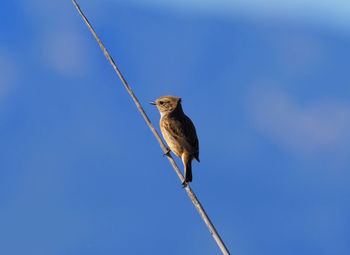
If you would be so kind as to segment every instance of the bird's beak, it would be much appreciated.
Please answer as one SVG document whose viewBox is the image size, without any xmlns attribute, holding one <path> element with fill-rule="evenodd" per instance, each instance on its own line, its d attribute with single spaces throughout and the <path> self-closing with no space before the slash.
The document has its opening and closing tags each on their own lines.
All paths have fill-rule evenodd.
<svg viewBox="0 0 350 255">
<path fill-rule="evenodd" d="M 157 104 L 154 102 L 150 102 L 150 104 L 155 105 Z"/>
</svg>

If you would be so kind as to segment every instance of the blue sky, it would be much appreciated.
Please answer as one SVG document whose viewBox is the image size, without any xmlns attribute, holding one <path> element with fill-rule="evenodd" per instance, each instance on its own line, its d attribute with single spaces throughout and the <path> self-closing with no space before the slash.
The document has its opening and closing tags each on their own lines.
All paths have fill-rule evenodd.
<svg viewBox="0 0 350 255">
<path fill-rule="evenodd" d="M 349 70 L 350 48 L 349 3 L 345 1 L 281 1 L 266 0 L 247 3 L 243 1 L 99 1 L 83 0 L 78 2 L 93 25 L 158 130 L 159 113 L 147 103 L 163 95 L 182 96 L 184 112 L 194 121 L 199 138 L 201 163 L 193 162 L 193 188 L 232 254 L 338 254 L 350 254 L 349 186 L 350 176 L 350 103 Z M 28 1 L 4 2 L 0 10 L 2 37 L 0 41 L 0 163 L 0 254 L 220 254 L 216 245 L 181 186 L 181 184 L 138 111 L 70 1 L 52 2 L 36 0 Z"/>
</svg>

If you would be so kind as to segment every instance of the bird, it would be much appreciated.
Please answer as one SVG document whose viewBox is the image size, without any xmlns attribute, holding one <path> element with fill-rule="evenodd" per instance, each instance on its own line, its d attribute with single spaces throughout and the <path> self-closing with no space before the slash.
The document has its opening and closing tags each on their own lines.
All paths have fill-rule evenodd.
<svg viewBox="0 0 350 255">
<path fill-rule="evenodd" d="M 190 118 L 185 115 L 181 106 L 182 99 L 174 96 L 163 96 L 150 103 L 151 104 L 156 106 L 161 116 L 160 121 L 160 128 L 164 139 L 169 147 L 168 151 L 164 155 L 169 154 L 171 150 L 177 157 L 181 158 L 184 166 L 184 179 L 183 183 L 184 188 L 190 182 L 192 182 L 192 160 L 195 158 L 199 163 L 199 143 L 195 127 Z"/>
</svg>

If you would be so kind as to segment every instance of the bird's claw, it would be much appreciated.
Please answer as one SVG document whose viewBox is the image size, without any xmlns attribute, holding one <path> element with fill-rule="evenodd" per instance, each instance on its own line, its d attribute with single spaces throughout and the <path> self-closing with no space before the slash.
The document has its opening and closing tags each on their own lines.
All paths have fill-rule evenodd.
<svg viewBox="0 0 350 255">
<path fill-rule="evenodd" d="M 188 185 L 189 184 L 185 181 L 183 181 L 182 184 L 182 188 L 186 188 Z"/>
<path fill-rule="evenodd" d="M 163 154 L 163 158 L 165 156 L 169 156 L 170 155 L 170 151 L 172 151 L 168 148 L 167 147 L 167 152 Z"/>
</svg>

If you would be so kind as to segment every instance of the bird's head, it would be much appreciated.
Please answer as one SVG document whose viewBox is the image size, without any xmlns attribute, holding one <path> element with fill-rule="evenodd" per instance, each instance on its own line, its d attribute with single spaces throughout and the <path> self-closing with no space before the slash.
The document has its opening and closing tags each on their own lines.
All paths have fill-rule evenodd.
<svg viewBox="0 0 350 255">
<path fill-rule="evenodd" d="M 181 108 L 181 98 L 173 96 L 163 96 L 152 102 L 149 104 L 156 105 L 159 112 L 160 112 L 161 116 L 163 116 L 167 114 L 172 112 L 180 106 Z"/>
</svg>

